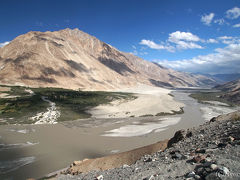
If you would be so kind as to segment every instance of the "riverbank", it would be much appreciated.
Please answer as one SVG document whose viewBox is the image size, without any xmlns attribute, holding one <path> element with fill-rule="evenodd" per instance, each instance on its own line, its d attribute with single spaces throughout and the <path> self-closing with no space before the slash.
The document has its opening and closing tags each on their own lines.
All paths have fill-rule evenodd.
<svg viewBox="0 0 240 180">
<path fill-rule="evenodd" d="M 82 164 L 86 165 L 89 160 L 77 163 L 74 164 L 60 175 L 59 175 L 54 179 L 64 180 L 77 179 L 102 179 L 106 180 L 121 179 L 187 179 L 185 178 L 196 179 L 239 179 L 240 158 L 238 154 L 240 149 L 240 111 L 235 112 L 227 115 L 222 115 L 209 121 L 198 127 L 189 129 L 186 131 L 182 130 L 175 133 L 174 137 L 169 140 L 167 144 L 168 148 L 163 151 L 161 150 L 151 155 L 146 155 L 144 156 L 133 164 L 127 164 L 117 168 L 101 171 L 99 168 L 94 170 L 94 167 L 90 165 L 93 171 L 86 173 L 81 173 Z M 106 163 L 115 158 L 113 156 L 109 156 L 104 159 L 100 159 L 102 164 Z M 130 154 L 137 150 L 127 152 Z M 150 150 L 153 145 L 148 147 Z"/>
<path fill-rule="evenodd" d="M 97 106 L 93 108 L 88 111 L 93 117 L 98 118 L 125 118 L 132 117 L 149 116 L 153 116 L 163 114 L 175 114 L 176 112 L 180 112 L 184 105 L 183 103 L 174 100 L 174 99 L 170 94 L 172 90 L 140 84 L 133 88 L 124 89 L 118 90 L 124 93 L 134 93 L 137 98 L 130 101 L 122 100 L 122 99 L 114 101 L 110 103 Z"/>
</svg>

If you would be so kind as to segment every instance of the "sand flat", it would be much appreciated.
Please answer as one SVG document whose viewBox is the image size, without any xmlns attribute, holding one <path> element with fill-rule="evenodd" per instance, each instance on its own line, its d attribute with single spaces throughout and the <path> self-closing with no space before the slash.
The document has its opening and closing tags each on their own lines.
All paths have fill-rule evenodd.
<svg viewBox="0 0 240 180">
<path fill-rule="evenodd" d="M 102 118 L 123 118 L 132 116 L 137 117 L 147 115 L 156 115 L 156 114 L 161 112 L 172 113 L 172 110 L 177 111 L 179 111 L 181 107 L 184 107 L 184 104 L 179 102 L 175 101 L 171 95 L 170 97 L 171 90 L 166 89 L 162 88 L 139 84 L 136 88 L 122 89 L 117 91 L 122 92 L 134 93 L 137 97 L 136 99 L 127 101 L 121 101 L 117 100 L 112 102 L 112 103 L 104 105 L 100 105 L 88 111 L 93 116 L 91 117 Z"/>
<path fill-rule="evenodd" d="M 159 122 L 155 122 L 145 123 L 141 124 L 140 122 L 139 124 L 133 123 L 129 125 L 123 126 L 122 126 L 119 128 L 108 131 L 102 136 L 117 137 L 126 137 L 141 136 L 152 132 L 155 131 L 159 132 L 165 130 L 168 126 L 176 124 L 181 120 L 181 117 L 171 117 L 165 118 L 159 118 Z"/>
</svg>

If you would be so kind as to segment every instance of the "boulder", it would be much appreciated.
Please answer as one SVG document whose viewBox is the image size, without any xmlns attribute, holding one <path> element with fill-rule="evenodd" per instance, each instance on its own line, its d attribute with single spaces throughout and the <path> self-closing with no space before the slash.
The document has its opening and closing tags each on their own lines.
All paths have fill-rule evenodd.
<svg viewBox="0 0 240 180">
<path fill-rule="evenodd" d="M 174 137 L 173 137 L 168 141 L 168 145 L 166 146 L 170 147 L 174 144 L 184 139 L 192 136 L 192 132 L 190 131 L 186 132 L 188 131 L 182 130 L 177 131 L 174 135 Z"/>
</svg>

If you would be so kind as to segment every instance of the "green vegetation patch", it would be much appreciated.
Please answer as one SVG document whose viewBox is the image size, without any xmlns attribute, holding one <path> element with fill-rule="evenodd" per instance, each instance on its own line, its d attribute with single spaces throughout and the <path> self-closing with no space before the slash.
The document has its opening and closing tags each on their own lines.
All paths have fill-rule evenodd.
<svg viewBox="0 0 240 180">
<path fill-rule="evenodd" d="M 8 120 L 6 121 L 8 122 L 0 121 L 0 125 L 3 124 L 13 124 L 17 123 L 19 124 L 23 123 L 26 124 L 30 123 L 34 123 L 33 120 L 28 119 L 38 113 L 46 111 L 49 106 L 49 103 L 42 100 L 43 95 L 49 100 L 55 103 L 57 108 L 61 113 L 61 115 L 58 119 L 58 121 L 63 121 L 74 120 L 82 118 L 89 118 L 91 115 L 86 111 L 89 109 L 97 106 L 101 104 L 106 104 L 111 102 L 111 101 L 120 99 L 131 100 L 137 98 L 132 94 L 128 93 L 114 92 L 90 91 L 76 91 L 67 89 L 55 88 L 33 88 L 19 87 L 15 86 L 10 88 L 12 89 L 7 94 L 14 96 L 19 96 L 12 98 L 0 98 L 0 119 Z M 35 94 L 31 95 L 24 89 L 31 89 Z"/>
<path fill-rule="evenodd" d="M 207 103 L 203 101 L 216 101 L 228 104 L 228 105 L 233 107 L 233 106 L 237 105 L 232 102 L 222 98 L 220 97 L 224 95 L 224 93 L 222 92 L 200 92 L 196 93 L 193 93 L 189 95 L 191 97 L 195 99 L 200 103 L 206 104 Z"/>
<path fill-rule="evenodd" d="M 170 115 L 183 114 L 184 112 L 183 106 L 182 108 L 181 106 L 179 111 L 172 110 L 171 109 L 172 113 L 161 112 L 156 114 L 155 116 L 165 116 Z"/>
</svg>

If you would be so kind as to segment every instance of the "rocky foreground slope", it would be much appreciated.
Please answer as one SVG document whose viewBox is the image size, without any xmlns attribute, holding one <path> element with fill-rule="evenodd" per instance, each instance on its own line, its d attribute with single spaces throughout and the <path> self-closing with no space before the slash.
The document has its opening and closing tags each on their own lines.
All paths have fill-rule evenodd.
<svg viewBox="0 0 240 180">
<path fill-rule="evenodd" d="M 187 131 L 181 130 L 176 132 L 174 137 L 168 141 L 168 148 L 163 151 L 159 151 L 151 155 L 146 155 L 131 165 L 126 164 L 121 167 L 104 171 L 98 170 L 92 171 L 88 173 L 82 173 L 76 170 L 75 165 L 73 165 L 62 174 L 54 178 L 61 180 L 84 179 L 112 180 L 127 179 L 135 179 L 137 180 L 142 179 L 146 180 L 161 179 L 205 179 L 209 180 L 222 179 L 240 179 L 239 168 L 240 170 L 240 154 L 239 156 L 240 148 L 240 111 L 236 112 L 214 118 L 202 125 L 198 127 L 186 130 Z"/>
<path fill-rule="evenodd" d="M 205 76 L 178 72 L 144 60 L 131 54 L 122 52 L 90 35 L 77 29 L 65 29 L 60 31 L 50 32 L 32 32 L 19 36 L 5 46 L 0 49 L 0 84 L 32 86 L 33 87 L 58 87 L 72 89 L 97 90 L 107 90 L 116 89 L 134 86 L 138 83 L 148 84 L 148 85 L 173 87 L 178 86 L 194 86 L 211 85 L 216 84 L 214 80 Z"/>
</svg>

